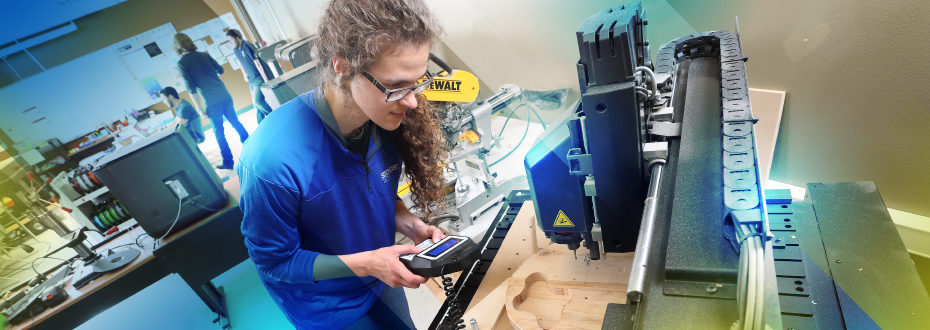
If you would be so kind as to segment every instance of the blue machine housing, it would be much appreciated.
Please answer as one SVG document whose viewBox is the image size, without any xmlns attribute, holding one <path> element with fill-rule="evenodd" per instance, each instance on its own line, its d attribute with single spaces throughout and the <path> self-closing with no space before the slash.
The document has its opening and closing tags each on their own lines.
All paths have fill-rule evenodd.
<svg viewBox="0 0 930 330">
<path fill-rule="evenodd" d="M 588 218 L 593 216 L 590 205 L 590 199 L 584 195 L 582 178 L 570 174 L 569 150 L 579 147 L 583 144 L 579 133 L 574 138 L 571 130 L 577 132 L 581 130 L 577 109 L 568 110 L 553 123 L 537 140 L 525 157 L 524 164 L 532 194 L 538 225 L 554 243 L 575 245 L 576 249 L 587 229 Z M 561 213 L 572 225 L 566 225 L 565 221 L 558 221 Z"/>
</svg>

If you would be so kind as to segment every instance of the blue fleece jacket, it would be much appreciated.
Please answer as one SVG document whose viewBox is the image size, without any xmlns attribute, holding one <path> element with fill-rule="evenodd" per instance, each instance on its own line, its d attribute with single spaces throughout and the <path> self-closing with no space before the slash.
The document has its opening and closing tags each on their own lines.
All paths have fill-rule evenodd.
<svg viewBox="0 0 930 330">
<path fill-rule="evenodd" d="M 316 281 L 312 278 L 315 258 L 321 254 L 342 255 L 368 251 L 393 245 L 395 229 L 395 202 L 401 162 L 398 153 L 379 127 L 372 132 L 367 160 L 345 148 L 326 127 L 314 102 L 315 90 L 298 97 L 277 109 L 262 122 L 244 145 L 237 169 L 241 186 L 240 206 L 245 216 L 241 228 L 251 259 L 257 267 L 260 278 L 272 297 L 290 321 L 299 329 L 341 329 L 351 324 L 365 314 L 376 301 L 385 284 L 375 277 L 347 277 Z"/>
</svg>

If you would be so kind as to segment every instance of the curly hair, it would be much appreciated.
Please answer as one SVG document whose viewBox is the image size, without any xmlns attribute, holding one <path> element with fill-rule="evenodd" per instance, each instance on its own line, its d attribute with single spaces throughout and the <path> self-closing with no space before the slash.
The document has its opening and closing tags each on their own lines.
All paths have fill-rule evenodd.
<svg viewBox="0 0 930 330">
<path fill-rule="evenodd" d="M 190 37 L 183 33 L 177 33 L 174 37 L 173 42 L 173 46 L 178 55 L 181 55 L 188 52 L 193 52 L 198 49 Z"/>
<path fill-rule="evenodd" d="M 351 95 L 349 84 L 357 74 L 377 64 L 381 56 L 402 47 L 432 45 L 439 40 L 444 31 L 422 0 L 331 0 L 321 19 L 317 34 L 318 65 L 320 73 L 320 86 L 334 86 L 347 95 Z M 411 180 L 411 190 L 414 206 L 429 218 L 447 205 L 443 190 L 445 183 L 443 169 L 450 169 L 446 166 L 448 153 L 434 108 L 422 95 L 417 95 L 417 108 L 408 110 L 398 129 L 386 133 L 400 153 L 401 159 L 404 163 L 404 172 Z M 337 56 L 345 59 L 349 65 L 346 74 L 337 76 L 333 61 Z"/>
</svg>

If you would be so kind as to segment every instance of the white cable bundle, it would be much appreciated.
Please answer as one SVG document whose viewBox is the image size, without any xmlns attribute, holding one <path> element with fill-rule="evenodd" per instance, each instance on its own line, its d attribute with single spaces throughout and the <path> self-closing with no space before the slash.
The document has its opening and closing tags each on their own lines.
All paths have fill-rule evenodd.
<svg viewBox="0 0 930 330">
<path fill-rule="evenodd" d="M 746 237 L 740 245 L 740 252 L 738 282 L 738 292 L 737 299 L 740 310 L 740 324 L 743 330 L 762 330 L 764 313 L 764 259 L 765 245 L 763 241 L 763 236 L 759 236 L 760 228 L 754 228 L 742 223 L 737 230 L 741 231 L 736 237 Z"/>
</svg>

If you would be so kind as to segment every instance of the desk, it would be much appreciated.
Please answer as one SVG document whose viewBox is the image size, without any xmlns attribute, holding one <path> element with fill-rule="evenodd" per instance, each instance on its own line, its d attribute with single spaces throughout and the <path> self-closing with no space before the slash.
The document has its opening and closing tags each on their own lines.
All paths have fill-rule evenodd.
<svg viewBox="0 0 930 330">
<path fill-rule="evenodd" d="M 69 292 L 75 291 L 82 293 L 76 297 L 69 297 L 65 302 L 34 317 L 34 327 L 32 321 L 28 320 L 14 326 L 10 325 L 6 329 L 69 329 L 77 327 L 96 315 L 170 274 L 162 264 L 156 262 L 150 246 L 142 250 L 141 255 L 127 265 L 111 272 L 105 274 L 80 289 L 74 289 L 69 278 L 65 283 L 65 290 Z M 98 251 L 126 244 L 134 244 L 134 239 L 145 232 L 140 227 L 136 227 L 104 245 L 100 247 Z M 114 251 L 126 249 L 128 247 L 118 247 Z"/>
<path fill-rule="evenodd" d="M 214 313 L 213 323 L 219 323 L 223 329 L 230 328 L 229 316 L 222 287 L 218 288 L 211 283 L 212 279 L 249 258 L 240 229 L 243 216 L 235 198 L 227 193 L 226 211 L 216 212 L 195 225 L 190 226 L 159 241 L 158 246 L 154 252 L 156 258 L 172 273 L 178 273 L 185 281 Z"/>
<path fill-rule="evenodd" d="M 34 316 L 34 323 L 28 320 L 16 325 L 8 325 L 4 330 L 35 329 L 73 329 L 102 312 L 172 273 L 178 273 L 218 316 L 216 321 L 228 328 L 228 316 L 222 289 L 214 287 L 210 280 L 248 258 L 243 237 L 239 231 L 242 215 L 235 196 L 227 192 L 227 209 L 214 213 L 174 234 L 159 241 L 154 250 L 151 245 L 142 249 L 140 256 L 127 265 L 104 275 L 76 291 L 82 293 L 76 297 L 69 297 L 64 303 Z M 136 238 L 145 232 L 141 227 L 136 227 L 99 247 L 96 251 L 103 251 L 109 248 L 119 251 L 131 247 L 139 249 L 134 243 Z M 69 278 L 65 283 L 65 290 L 71 293 L 74 289 Z"/>
</svg>

